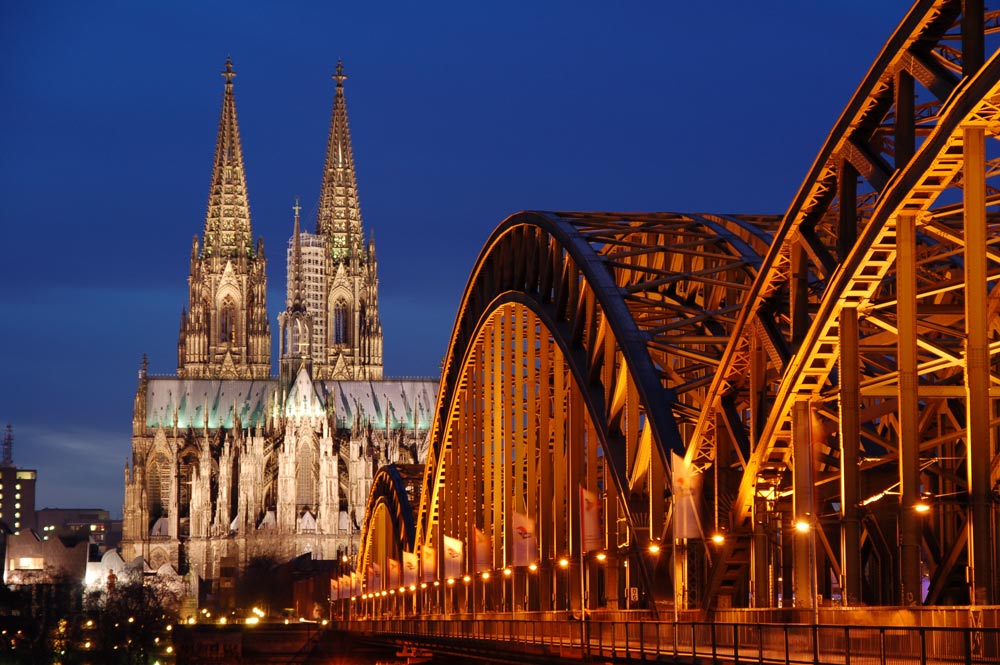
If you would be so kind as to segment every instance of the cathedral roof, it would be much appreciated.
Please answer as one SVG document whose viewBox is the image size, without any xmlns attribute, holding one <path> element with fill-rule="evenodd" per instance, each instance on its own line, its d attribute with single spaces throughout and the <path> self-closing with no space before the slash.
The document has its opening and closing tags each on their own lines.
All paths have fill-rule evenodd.
<svg viewBox="0 0 1000 665">
<path fill-rule="evenodd" d="M 146 427 L 172 427 L 175 423 L 180 429 L 205 427 L 207 413 L 209 429 L 233 428 L 235 412 L 242 427 L 255 427 L 264 425 L 271 414 L 271 407 L 282 399 L 279 379 L 258 380 L 184 379 L 169 377 L 147 378 L 146 413 Z M 369 424 L 376 429 L 403 427 L 425 429 L 429 428 L 435 403 L 438 384 L 435 379 L 387 379 L 379 381 L 313 381 L 313 389 L 328 413 L 336 416 L 338 427 L 347 428 Z"/>
<path fill-rule="evenodd" d="M 227 58 L 225 69 L 222 74 L 226 80 L 207 210 L 203 242 L 204 255 L 212 254 L 230 257 L 253 254 L 252 231 L 241 142 L 240 138 L 232 79 L 236 76 L 231 59 Z"/>
</svg>

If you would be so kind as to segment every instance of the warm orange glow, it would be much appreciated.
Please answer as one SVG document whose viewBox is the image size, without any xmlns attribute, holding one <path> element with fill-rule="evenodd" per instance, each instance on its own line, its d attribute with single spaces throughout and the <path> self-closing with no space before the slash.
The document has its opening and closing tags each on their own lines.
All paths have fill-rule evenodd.
<svg viewBox="0 0 1000 665">
<path fill-rule="evenodd" d="M 649 552 L 653 554 L 658 554 L 660 551 L 660 545 L 655 542 L 651 542 L 648 547 Z"/>
<path fill-rule="evenodd" d="M 926 501 L 921 501 L 914 505 L 914 510 L 919 513 L 925 513 L 929 511 L 931 507 Z"/>
<path fill-rule="evenodd" d="M 490 573 L 488 572 L 483 572 L 481 576 L 484 581 L 488 581 L 490 578 Z"/>
<path fill-rule="evenodd" d="M 725 542 L 725 537 L 722 533 L 716 532 L 712 537 L 712 542 L 716 544 L 721 544 Z"/>
<path fill-rule="evenodd" d="M 512 575 L 512 569 L 508 567 L 503 570 L 503 574 L 508 577 Z"/>
<path fill-rule="evenodd" d="M 420 585 L 421 590 L 422 589 L 426 589 L 427 588 L 427 584 L 426 582 L 422 582 Z"/>
<path fill-rule="evenodd" d="M 602 562 L 606 561 L 607 557 L 606 553 L 602 552 L 598 552 L 596 556 L 596 560 L 600 562 Z"/>
<path fill-rule="evenodd" d="M 802 533 L 806 533 L 810 531 L 811 527 L 808 521 L 800 519 L 795 524 L 795 528 L 798 532 Z"/>
<path fill-rule="evenodd" d="M 447 580 L 447 584 L 450 585 L 454 585 L 455 583 L 455 582 L 454 578 L 450 578 Z"/>
<path fill-rule="evenodd" d="M 569 560 L 565 557 L 559 559 L 558 564 L 561 568 L 568 568 L 569 564 Z"/>
<path fill-rule="evenodd" d="M 539 566 L 535 563 L 531 563 L 528 567 L 531 572 L 533 572 L 537 571 L 538 567 Z"/>
<path fill-rule="evenodd" d="M 468 583 L 471 581 L 471 576 L 467 574 L 463 576 L 463 582 Z"/>
</svg>

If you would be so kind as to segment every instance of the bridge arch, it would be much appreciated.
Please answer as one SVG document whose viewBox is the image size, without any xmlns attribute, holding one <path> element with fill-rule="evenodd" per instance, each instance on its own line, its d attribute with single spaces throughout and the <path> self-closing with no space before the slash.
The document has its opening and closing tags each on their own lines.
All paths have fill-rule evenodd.
<svg viewBox="0 0 1000 665">
<path fill-rule="evenodd" d="M 460 573 L 491 573 L 468 583 L 467 592 L 441 597 L 448 610 L 634 607 L 630 590 L 637 587 L 640 606 L 655 608 L 672 597 L 676 608 L 794 607 L 819 612 L 817 596 L 845 605 L 979 605 L 1000 600 L 997 497 L 1000 493 L 1000 212 L 1000 53 L 984 58 L 987 36 L 997 33 L 1000 15 L 954 0 L 920 0 L 902 21 L 838 120 L 784 216 L 523 212 L 506 219 L 487 241 L 464 291 L 444 367 L 411 547 L 433 552 L 437 578 L 449 577 L 443 552 L 453 538 L 462 552 Z M 532 539 L 534 571 L 516 545 L 525 533 Z M 597 499 L 599 539 L 591 539 L 594 516 L 581 507 Z M 650 551 L 669 545 L 673 566 Z M 691 487 L 701 485 L 699 506 L 690 501 Z"/>
<path fill-rule="evenodd" d="M 398 587 L 402 583 L 399 571 L 389 572 L 393 565 L 402 566 L 403 552 L 414 552 L 415 520 L 415 509 L 419 502 L 420 489 L 424 470 L 423 465 L 390 464 L 379 469 L 373 479 L 362 526 L 362 538 L 358 552 L 357 569 L 368 576 L 368 590 L 373 592 L 377 582 L 378 590 Z"/>
<path fill-rule="evenodd" d="M 729 316 L 751 284 L 774 219 L 664 214 L 632 215 L 528 212 L 512 216 L 496 230 L 480 256 L 460 306 L 442 380 L 417 527 L 418 545 L 442 550 L 446 536 L 466 543 L 465 569 L 473 573 L 511 570 L 522 603 L 541 609 L 577 608 L 586 596 L 589 605 L 654 606 L 666 587 L 655 579 L 669 577 L 665 558 L 648 554 L 664 540 L 669 510 L 669 452 L 684 453 L 684 433 L 696 415 L 720 347 L 728 338 Z M 539 570 L 529 571 L 514 544 L 516 523 L 534 525 L 533 560 Z M 598 501 L 601 515 L 587 514 L 580 505 Z M 580 516 L 589 515 L 589 528 L 602 533 L 587 535 Z M 558 570 L 562 558 L 576 574 Z M 634 586 L 640 600 L 624 600 Z M 585 584 L 568 584 L 579 575 Z M 671 256 L 660 248 L 674 246 Z"/>
</svg>

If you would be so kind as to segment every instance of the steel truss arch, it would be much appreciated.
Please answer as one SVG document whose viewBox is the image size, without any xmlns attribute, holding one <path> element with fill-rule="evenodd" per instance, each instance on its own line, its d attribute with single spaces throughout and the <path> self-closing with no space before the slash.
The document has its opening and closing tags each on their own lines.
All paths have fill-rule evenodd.
<svg viewBox="0 0 1000 665">
<path fill-rule="evenodd" d="M 673 594 L 676 609 L 793 605 L 818 614 L 817 595 L 849 605 L 983 605 L 1000 601 L 1000 511 L 1000 187 L 1000 53 L 986 58 L 988 38 L 997 39 L 1000 16 L 975 0 L 919 0 L 893 34 L 841 115 L 784 216 L 522 212 L 508 218 L 490 235 L 462 296 L 442 375 L 412 546 L 437 551 L 437 571 L 442 570 L 445 535 L 465 541 L 467 573 L 506 569 L 519 560 L 513 543 L 515 512 L 537 522 L 543 585 L 514 570 L 510 593 L 474 583 L 467 587 L 465 610 L 502 597 L 503 609 L 515 610 L 513 586 L 525 589 L 523 609 L 580 609 L 597 578 L 616 588 L 623 608 L 624 568 L 639 572 L 649 607 Z M 695 482 L 686 469 L 700 472 L 704 487 L 698 534 L 679 524 L 678 482 Z M 585 491 L 599 497 L 606 569 L 585 556 Z M 646 545 L 670 537 L 674 570 L 643 553 Z M 570 589 L 554 563 L 568 554 L 580 572 L 580 589 Z M 917 516 L 928 498 L 935 503 L 928 516 Z M 707 541 L 711 527 L 721 530 L 718 544 Z M 671 453 L 684 454 L 682 468 L 671 461 Z"/>
<path fill-rule="evenodd" d="M 528 336 L 548 335 L 544 345 L 551 358 L 536 358 L 532 363 L 567 364 L 567 389 L 586 403 L 588 429 L 603 451 L 592 453 L 610 472 L 603 489 L 618 502 L 614 509 L 627 525 L 626 542 L 660 541 L 669 505 L 661 489 L 669 473 L 667 456 L 671 450 L 683 453 L 684 430 L 694 421 L 717 361 L 718 349 L 727 341 L 732 315 L 753 279 L 776 218 L 669 214 L 622 215 L 530 212 L 512 216 L 495 231 L 479 258 L 460 306 L 442 380 L 417 531 L 420 542 L 439 549 L 442 532 L 433 528 L 442 520 L 441 493 L 451 469 L 444 459 L 456 433 L 451 430 L 463 395 L 483 387 L 469 387 L 484 380 L 482 337 L 498 312 L 530 320 Z M 501 337 L 495 343 L 513 351 L 499 362 L 511 363 L 521 339 Z M 655 597 L 644 559 L 635 558 L 650 600 Z M 578 552 L 579 542 L 567 542 L 559 547 Z M 520 390 L 525 376 L 507 377 Z M 466 510 L 464 503 L 444 510 Z M 577 505 L 569 491 L 566 504 Z M 664 245 L 674 248 L 670 255 L 662 251 Z"/>
<path fill-rule="evenodd" d="M 978 11 L 960 19 L 962 2 L 917 2 L 886 46 L 834 128 L 783 221 L 740 318 L 711 391 L 712 399 L 688 448 L 687 460 L 707 471 L 719 457 L 713 423 L 728 401 L 740 413 L 751 444 L 737 459 L 722 460 L 735 471 L 732 506 L 719 506 L 732 532 L 709 579 L 709 599 L 724 594 L 736 605 L 750 594 L 739 579 L 765 579 L 776 558 L 762 542 L 776 537 L 792 550 L 793 572 L 768 598 L 752 597 L 753 604 L 773 606 L 776 592 L 795 597 L 797 606 L 813 607 L 815 594 L 841 593 L 844 603 L 921 603 L 921 565 L 932 579 L 925 602 L 957 604 L 998 597 L 992 571 L 998 556 L 990 534 L 997 512 L 989 506 L 996 481 L 996 457 L 987 441 L 997 433 L 987 417 L 989 385 L 999 382 L 995 367 L 998 348 L 987 343 L 985 329 L 997 331 L 997 308 L 985 306 L 1000 269 L 988 238 L 996 238 L 996 220 L 985 212 L 998 198 L 987 182 L 998 171 L 982 140 L 996 131 L 1000 70 L 996 55 L 982 65 L 984 34 L 995 30 L 996 16 Z M 985 540 L 972 563 L 963 511 L 943 506 L 930 529 L 915 516 L 922 494 L 955 496 L 967 492 L 978 497 L 979 533 Z M 783 513 L 785 520 L 809 520 L 813 526 L 809 538 L 759 533 L 761 524 Z M 978 334 L 981 360 L 977 377 L 969 380 L 963 339 Z M 964 596 L 959 578 L 966 557 L 981 578 Z M 900 497 L 894 514 L 867 506 L 897 491 Z M 882 582 L 861 575 L 879 556 L 894 563 L 881 565 Z M 971 473 L 976 458 L 986 473 L 965 482 L 941 479 Z M 968 219 L 979 219 L 980 242 L 966 243 Z M 898 531 L 902 554 L 876 534 Z M 967 434 L 964 419 L 978 422 L 978 437 Z M 976 392 L 979 406 L 965 414 L 967 404 Z M 970 261 L 979 266 L 975 279 L 967 276 Z M 934 98 L 921 106 L 921 95 Z"/>
<path fill-rule="evenodd" d="M 384 576 L 388 574 L 388 560 L 400 562 L 403 552 L 413 552 L 415 537 L 415 509 L 419 502 L 419 492 L 424 471 L 423 465 L 390 464 L 380 468 L 373 478 L 361 531 L 361 541 L 358 553 L 357 569 L 364 574 L 370 571 L 373 565 L 377 565 Z"/>
</svg>

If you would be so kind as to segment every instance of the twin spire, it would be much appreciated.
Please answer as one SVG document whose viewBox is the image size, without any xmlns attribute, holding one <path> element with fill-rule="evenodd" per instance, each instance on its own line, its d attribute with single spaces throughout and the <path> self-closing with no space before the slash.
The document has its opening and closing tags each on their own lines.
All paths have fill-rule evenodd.
<svg viewBox="0 0 1000 665">
<path fill-rule="evenodd" d="M 227 58 L 225 69 L 220 73 L 226 79 L 209 195 L 202 250 L 204 256 L 214 255 L 223 257 L 254 256 L 254 251 L 244 165 L 232 80 L 236 76 L 231 59 Z"/>
<path fill-rule="evenodd" d="M 226 78 L 203 239 L 202 254 L 228 257 L 253 256 L 254 252 L 246 178 L 232 81 L 236 75 L 231 58 L 227 58 L 225 68 L 220 74 Z M 363 235 L 353 154 L 344 91 L 345 76 L 342 62 L 338 61 L 336 73 L 331 76 L 336 82 L 336 88 L 317 218 L 316 232 L 327 239 L 329 256 L 341 261 L 363 248 Z"/>
<path fill-rule="evenodd" d="M 317 223 L 317 234 L 327 237 L 330 255 L 336 260 L 345 260 L 351 253 L 361 250 L 363 240 L 361 217 L 350 132 L 344 92 L 344 83 L 348 77 L 344 74 L 342 62 L 338 61 L 336 72 L 332 77 L 336 82 L 336 87 L 321 190 Z"/>
</svg>

